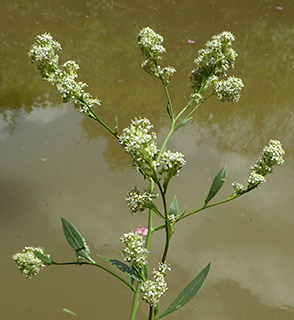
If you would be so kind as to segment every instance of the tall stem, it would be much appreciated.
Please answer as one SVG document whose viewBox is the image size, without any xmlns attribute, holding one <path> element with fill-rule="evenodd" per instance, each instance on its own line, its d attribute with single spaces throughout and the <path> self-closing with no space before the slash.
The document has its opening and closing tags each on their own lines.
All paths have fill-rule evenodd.
<svg viewBox="0 0 294 320">
<path fill-rule="evenodd" d="M 139 304 L 140 293 L 141 283 L 138 282 L 134 295 L 132 307 L 130 316 L 129 320 L 134 320 L 136 319 L 136 315 Z"/>
</svg>

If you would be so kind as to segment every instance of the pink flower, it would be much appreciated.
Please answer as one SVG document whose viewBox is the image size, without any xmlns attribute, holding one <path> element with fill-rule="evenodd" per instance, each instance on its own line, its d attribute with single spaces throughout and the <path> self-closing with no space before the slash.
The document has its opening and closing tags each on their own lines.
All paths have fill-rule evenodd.
<svg viewBox="0 0 294 320">
<path fill-rule="evenodd" d="M 143 236 L 143 237 L 147 237 L 148 232 L 148 228 L 144 227 L 137 227 L 135 231 L 137 232 L 135 233 L 137 233 Z"/>
<path fill-rule="evenodd" d="M 196 41 L 188 39 L 187 42 L 187 43 L 192 44 L 196 43 L 194 42 Z"/>
<path fill-rule="evenodd" d="M 279 10 L 283 10 L 283 7 L 281 6 L 277 6 L 276 9 Z"/>
</svg>

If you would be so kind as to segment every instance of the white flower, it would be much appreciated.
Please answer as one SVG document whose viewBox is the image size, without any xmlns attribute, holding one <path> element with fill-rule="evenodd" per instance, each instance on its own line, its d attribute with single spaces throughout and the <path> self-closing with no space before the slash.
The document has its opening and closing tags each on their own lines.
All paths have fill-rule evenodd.
<svg viewBox="0 0 294 320">
<path fill-rule="evenodd" d="M 35 275 L 39 273 L 41 269 L 45 268 L 47 264 L 46 264 L 39 259 L 38 259 L 34 253 L 34 252 L 39 252 L 43 254 L 44 254 L 44 252 L 42 248 L 36 247 L 38 248 L 30 247 L 25 247 L 22 252 L 14 254 L 12 258 L 17 264 L 18 265 L 18 269 L 22 272 L 25 277 L 30 279 Z"/>
<path fill-rule="evenodd" d="M 159 263 L 158 271 L 155 269 L 153 269 L 154 280 L 148 280 L 143 283 L 141 287 L 141 291 L 143 295 L 142 299 L 144 300 L 152 306 L 156 306 L 160 300 L 161 296 L 168 290 L 167 282 L 166 284 L 165 278 L 167 271 L 171 271 L 171 269 L 166 263 L 160 262 L 162 263 Z"/>
<path fill-rule="evenodd" d="M 144 237 L 136 232 L 132 231 L 128 233 L 124 233 L 120 238 L 121 242 L 125 244 L 125 248 L 121 249 L 124 256 L 124 260 L 137 269 L 140 269 L 142 265 L 146 265 L 147 263 L 147 259 L 148 251 L 144 246 Z"/>
<path fill-rule="evenodd" d="M 244 86 L 244 85 L 241 79 L 233 76 L 232 76 L 225 79 L 227 80 L 222 80 L 215 83 L 215 91 L 219 101 L 223 102 L 225 101 L 234 102 L 238 102 L 240 99 L 241 95 L 241 91 Z"/>
<path fill-rule="evenodd" d="M 141 193 L 139 188 L 135 186 L 127 195 L 126 200 L 126 202 L 129 208 L 132 213 L 141 212 L 145 210 L 146 208 L 150 208 L 154 199 L 158 198 L 158 194 L 155 194 L 148 191 Z"/>
<path fill-rule="evenodd" d="M 179 175 L 179 171 L 184 165 L 185 167 L 186 161 L 184 160 L 184 156 L 182 153 L 175 151 L 177 152 L 171 152 L 170 150 L 166 150 L 162 155 L 159 161 L 159 174 L 169 176 L 170 178 L 175 175 Z"/>
<path fill-rule="evenodd" d="M 242 193 L 245 189 L 245 188 L 242 184 L 235 182 L 231 184 L 233 185 L 232 186 L 234 190 L 234 194 L 238 194 L 237 195 Z"/>
<path fill-rule="evenodd" d="M 227 72 L 233 68 L 234 68 L 234 64 L 237 54 L 232 48 L 232 43 L 235 39 L 233 33 L 225 31 L 217 35 L 214 35 L 211 40 L 206 43 L 205 48 L 198 51 L 198 58 L 194 60 L 196 67 L 192 72 L 191 77 L 190 77 L 194 91 L 198 91 L 204 84 L 207 86 L 215 81 L 216 76 L 226 75 Z"/>
<path fill-rule="evenodd" d="M 249 191 L 249 190 L 259 186 L 266 181 L 265 177 L 268 173 L 272 173 L 275 166 L 281 166 L 284 162 L 284 158 L 285 152 L 280 141 L 276 140 L 270 140 L 268 145 L 264 147 L 260 157 L 257 161 L 250 169 L 249 178 L 248 176 L 247 181 L 248 185 L 246 190 L 241 184 L 235 182 L 232 185 L 234 189 L 234 194 L 241 194 L 245 191 Z"/>
<path fill-rule="evenodd" d="M 255 187 L 253 186 L 258 186 L 262 183 L 266 182 L 266 180 L 263 175 L 259 174 L 258 175 L 255 171 L 251 171 L 248 178 L 247 179 L 248 184 L 248 188 Z"/>
<path fill-rule="evenodd" d="M 138 35 L 138 43 L 143 53 L 148 59 L 152 58 L 156 59 L 166 52 L 166 49 L 162 46 L 163 38 L 161 35 L 157 34 L 154 30 L 149 27 L 146 27 L 141 30 Z"/>
<path fill-rule="evenodd" d="M 150 121 L 146 118 L 135 118 L 132 122 L 130 126 L 124 129 L 119 137 L 119 142 L 124 145 L 126 152 L 132 156 L 133 160 L 133 164 L 136 168 L 139 171 L 148 179 L 154 177 L 155 156 L 157 152 L 156 133 L 152 132 L 150 135 L 149 131 L 153 126 Z"/>
<path fill-rule="evenodd" d="M 94 104 L 100 105 L 101 103 L 99 99 L 95 98 L 93 99 L 91 95 L 84 90 L 87 86 L 87 84 L 75 80 L 78 76 L 77 71 L 79 70 L 79 66 L 75 61 L 69 60 L 62 65 L 62 69 L 60 69 L 58 64 L 59 58 L 57 52 L 62 50 L 61 45 L 56 41 L 52 37 L 49 33 L 45 33 L 36 37 L 36 41 L 33 45 L 29 53 L 32 63 L 36 63 L 40 71 L 43 78 L 53 85 L 56 85 L 57 88 L 62 97 L 64 102 L 73 102 L 76 107 L 82 112 L 89 113 L 89 108 L 93 108 Z"/>
</svg>

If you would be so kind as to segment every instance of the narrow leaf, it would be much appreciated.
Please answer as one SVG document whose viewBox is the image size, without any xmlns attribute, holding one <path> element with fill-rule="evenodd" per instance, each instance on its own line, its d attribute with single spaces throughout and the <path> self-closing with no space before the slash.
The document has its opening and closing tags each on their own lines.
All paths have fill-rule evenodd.
<svg viewBox="0 0 294 320">
<path fill-rule="evenodd" d="M 73 224 L 63 217 L 61 217 L 64 234 L 67 240 L 70 245 L 75 251 L 80 251 L 78 250 L 84 249 L 84 240 L 80 233 L 75 227 Z"/>
<path fill-rule="evenodd" d="M 190 118 L 187 118 L 180 122 L 175 128 L 175 130 L 177 130 L 181 127 L 183 126 L 191 120 L 192 120 L 193 117 L 188 117 Z"/>
<path fill-rule="evenodd" d="M 173 200 L 170 206 L 168 213 L 168 215 L 173 215 L 177 216 L 179 210 L 177 198 L 178 197 L 174 196 Z"/>
<path fill-rule="evenodd" d="M 227 177 L 227 171 L 226 164 L 217 174 L 214 179 L 211 186 L 208 194 L 205 200 L 205 207 L 211 199 L 217 194 L 222 187 Z"/>
<path fill-rule="evenodd" d="M 199 292 L 206 280 L 209 272 L 211 263 L 209 263 L 188 285 L 179 295 L 165 311 L 160 315 L 158 319 L 159 319 L 179 309 L 189 302 L 193 297 L 197 295 L 198 291 Z"/>
<path fill-rule="evenodd" d="M 63 311 L 64 312 L 74 316 L 76 316 L 78 315 L 69 309 L 65 308 L 62 309 Z"/>
<path fill-rule="evenodd" d="M 142 281 L 138 274 L 134 269 L 130 267 L 126 264 L 118 260 L 102 256 L 98 254 L 95 254 L 104 261 L 116 267 L 123 272 L 128 275 L 135 280 L 136 280 L 139 282 L 141 282 Z"/>
<path fill-rule="evenodd" d="M 174 118 L 173 112 L 171 108 L 170 103 L 168 103 L 167 106 L 167 111 L 169 116 L 172 121 Z"/>
<path fill-rule="evenodd" d="M 39 251 L 34 251 L 35 256 L 40 260 L 46 264 L 49 265 L 53 264 L 52 263 L 52 261 L 51 257 L 47 255 L 42 253 Z"/>
</svg>

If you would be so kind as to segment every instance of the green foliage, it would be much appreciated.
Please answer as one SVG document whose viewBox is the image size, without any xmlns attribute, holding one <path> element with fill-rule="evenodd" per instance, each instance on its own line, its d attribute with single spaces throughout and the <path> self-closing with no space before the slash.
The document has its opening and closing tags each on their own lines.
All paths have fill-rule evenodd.
<svg viewBox="0 0 294 320">
<path fill-rule="evenodd" d="M 142 280 L 140 276 L 138 274 L 135 269 L 130 267 L 126 264 L 120 261 L 115 259 L 102 256 L 98 254 L 96 254 L 99 258 L 108 263 L 114 266 L 129 276 L 133 279 L 139 282 L 142 282 Z"/>
<path fill-rule="evenodd" d="M 207 205 L 209 201 L 211 201 L 213 197 L 217 194 L 222 187 L 226 180 L 227 176 L 227 169 L 225 165 L 217 174 L 214 179 L 211 186 L 208 194 L 206 197 L 204 206 L 206 206 Z"/>
<path fill-rule="evenodd" d="M 182 307 L 189 302 L 192 298 L 196 296 L 204 284 L 208 276 L 210 269 L 211 262 L 192 280 L 178 296 L 166 310 L 160 315 L 158 319 L 160 319 L 169 314 L 176 311 Z"/>
</svg>

